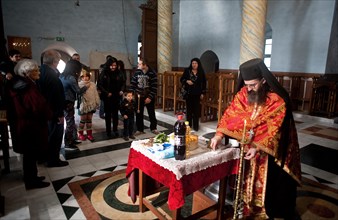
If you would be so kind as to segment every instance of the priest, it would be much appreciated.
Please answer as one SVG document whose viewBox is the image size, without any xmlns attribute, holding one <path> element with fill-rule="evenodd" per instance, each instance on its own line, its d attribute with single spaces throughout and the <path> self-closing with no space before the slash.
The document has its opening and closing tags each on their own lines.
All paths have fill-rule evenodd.
<svg viewBox="0 0 338 220">
<path fill-rule="evenodd" d="M 295 214 L 297 185 L 301 182 L 300 154 L 297 134 L 292 112 L 291 102 L 287 91 L 281 86 L 273 75 L 267 68 L 262 60 L 257 58 L 248 61 L 240 65 L 240 71 L 237 86 L 236 94 L 232 102 L 225 111 L 217 127 L 216 134 L 211 140 L 211 147 L 215 150 L 224 137 L 229 137 L 234 138 L 243 144 L 244 150 L 244 176 L 242 197 L 243 211 L 244 218 L 257 219 L 271 219 L 275 218 L 296 219 Z"/>
</svg>

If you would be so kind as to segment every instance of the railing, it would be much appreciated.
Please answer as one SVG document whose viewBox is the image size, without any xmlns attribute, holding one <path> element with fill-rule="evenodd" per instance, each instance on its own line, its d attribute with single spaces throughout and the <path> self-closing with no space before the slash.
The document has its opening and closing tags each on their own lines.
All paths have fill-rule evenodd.
<svg viewBox="0 0 338 220">
<path fill-rule="evenodd" d="M 185 100 L 181 99 L 179 96 L 179 94 L 181 86 L 180 79 L 183 73 L 184 72 L 168 71 L 163 74 L 163 105 L 162 107 L 163 111 L 174 111 L 174 113 L 181 112 L 185 111 L 186 107 L 185 104 Z"/>
<path fill-rule="evenodd" d="M 204 98 L 201 102 L 201 120 L 202 122 L 218 120 L 226 107 L 227 107 L 233 98 L 235 85 L 237 77 L 237 74 L 227 73 L 214 73 L 206 74 L 207 82 L 207 92 Z M 180 79 L 183 73 L 178 71 L 168 71 L 161 75 L 163 76 L 162 96 L 163 102 L 162 111 L 173 111 L 175 115 L 178 112 L 185 112 L 186 107 L 185 105 L 185 101 L 179 97 L 179 94 L 181 87 Z"/>
<path fill-rule="evenodd" d="M 313 85 L 313 93 L 311 101 L 310 115 L 320 116 L 324 116 L 330 118 L 334 118 L 332 117 L 338 116 L 338 95 L 337 97 L 338 89 L 338 74 L 325 74 L 320 78 L 315 81 Z"/>
<path fill-rule="evenodd" d="M 233 98 L 237 80 L 237 73 L 232 73 L 229 71 L 221 71 L 217 73 L 210 73 L 206 74 L 207 82 L 207 92 L 205 98 L 201 102 L 201 122 L 220 120 L 224 110 L 229 105 Z M 273 72 L 273 73 L 279 82 L 289 93 L 293 106 L 293 110 L 302 112 L 308 114 L 311 108 L 315 108 L 315 104 L 312 100 L 315 83 L 323 74 Z M 173 114 L 186 111 L 185 101 L 179 97 L 179 94 L 181 86 L 180 79 L 183 73 L 182 71 L 167 71 L 166 73 L 157 73 L 158 81 L 158 88 L 155 107 L 164 109 L 162 111 L 173 111 Z M 130 85 L 130 78 L 132 77 L 134 70 L 127 70 L 127 85 Z M 331 103 L 328 108 L 331 113 L 332 111 Z M 316 102 L 320 102 L 319 101 L 317 96 Z"/>
<path fill-rule="evenodd" d="M 292 102 L 293 110 L 296 111 L 300 111 L 305 113 L 309 113 L 310 111 L 310 105 L 313 93 L 313 86 L 315 82 L 321 75 L 322 74 L 318 74 L 286 73 L 273 73 L 276 77 L 279 82 L 288 92 Z"/>
</svg>

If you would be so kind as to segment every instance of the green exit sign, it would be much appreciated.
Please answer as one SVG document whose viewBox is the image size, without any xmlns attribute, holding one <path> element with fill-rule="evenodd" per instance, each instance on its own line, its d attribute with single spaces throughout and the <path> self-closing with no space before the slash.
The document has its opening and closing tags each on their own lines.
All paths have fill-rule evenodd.
<svg viewBox="0 0 338 220">
<path fill-rule="evenodd" d="M 63 37 L 56 37 L 56 41 L 65 41 L 65 38 Z"/>
</svg>

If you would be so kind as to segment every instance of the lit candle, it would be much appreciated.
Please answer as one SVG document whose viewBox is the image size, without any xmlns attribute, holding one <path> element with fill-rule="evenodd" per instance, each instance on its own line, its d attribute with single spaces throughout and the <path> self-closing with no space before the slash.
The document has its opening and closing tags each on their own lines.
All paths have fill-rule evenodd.
<svg viewBox="0 0 338 220">
<path fill-rule="evenodd" d="M 244 119 L 244 125 L 243 132 L 242 141 L 240 142 L 244 143 L 245 141 L 246 125 L 246 119 Z"/>
</svg>

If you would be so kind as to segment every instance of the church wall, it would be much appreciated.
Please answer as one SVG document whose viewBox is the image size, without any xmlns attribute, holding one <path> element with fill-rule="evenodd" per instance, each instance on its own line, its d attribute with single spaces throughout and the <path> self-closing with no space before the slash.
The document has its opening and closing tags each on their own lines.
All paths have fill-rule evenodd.
<svg viewBox="0 0 338 220">
<path fill-rule="evenodd" d="M 300 72 L 325 73 L 326 64 L 332 24 L 333 20 L 334 6 L 334 0 L 330 1 L 306 0 L 300 0 L 296 1 L 269 1 L 268 16 L 267 20 L 270 24 L 273 31 L 273 40 L 271 64 L 272 69 L 277 71 L 292 72 Z"/>
<path fill-rule="evenodd" d="M 326 64 L 334 7 L 334 0 L 319 1 L 317 0 L 289 0 L 287 1 L 268 1 L 267 22 L 270 23 L 273 33 L 272 57 L 271 70 L 285 72 L 295 72 L 324 73 Z M 178 66 L 185 66 L 189 65 L 189 60 L 193 57 L 200 57 L 203 52 L 207 50 L 212 50 L 218 55 L 221 69 L 238 69 L 239 63 L 239 59 L 241 27 L 241 1 L 180 1 L 179 54 Z"/>
<path fill-rule="evenodd" d="M 220 61 L 220 68 L 233 69 L 237 69 L 239 62 L 239 56 L 241 17 L 240 11 L 241 7 L 240 1 L 180 1 L 179 52 L 179 59 L 178 66 L 183 67 L 188 67 L 192 58 L 199 57 L 207 50 L 211 50 L 216 53 Z"/>
<path fill-rule="evenodd" d="M 141 31 L 141 17 L 142 11 L 139 7 L 145 0 L 120 1 L 102 0 L 98 1 L 94 0 L 79 0 L 80 7 L 75 5 L 75 0 L 50 0 L 46 1 L 38 0 L 2 0 L 2 4 L 5 35 L 15 36 L 30 37 L 32 42 L 32 49 L 33 59 L 40 61 L 40 55 L 42 51 L 50 45 L 57 43 L 54 38 L 58 36 L 66 38 L 64 42 L 74 48 L 81 56 L 81 60 L 84 64 L 89 65 L 89 57 L 91 51 L 97 52 L 98 51 L 102 52 L 113 51 L 117 53 L 130 54 L 133 66 L 137 66 L 137 46 L 138 36 Z M 124 5 L 124 10 L 122 10 L 122 2 Z M 126 27 L 124 35 L 124 26 Z M 106 62 L 103 59 L 101 63 Z M 125 18 L 123 20 L 123 12 Z"/>
<path fill-rule="evenodd" d="M 80 6 L 75 6 L 75 0 L 2 0 L 5 36 L 9 35 L 16 36 L 31 37 L 33 58 L 39 61 L 41 52 L 50 45 L 57 43 L 53 38 L 60 36 L 65 38 L 64 42 L 74 48 L 81 56 L 81 61 L 88 66 L 91 52 L 106 52 L 113 51 L 117 53 L 130 54 L 132 62 L 131 66 L 136 66 L 137 56 L 137 42 L 138 36 L 141 31 L 141 18 L 142 10 L 138 7 L 147 0 L 99 0 L 79 0 Z M 268 1 L 268 8 L 267 19 L 273 31 L 272 63 L 270 68 L 274 71 L 294 72 L 324 73 L 327 57 L 334 6 L 334 0 L 288 0 L 286 1 Z M 207 50 L 211 50 L 216 53 L 220 61 L 219 69 L 237 69 L 239 65 L 239 59 L 241 27 L 241 15 L 242 1 L 227 1 L 211 0 L 205 1 L 195 0 L 173 1 L 173 53 L 173 67 L 187 67 L 192 57 L 199 57 Z M 125 6 L 122 11 L 122 2 Z M 126 27 L 124 36 L 124 26 Z"/>
</svg>

